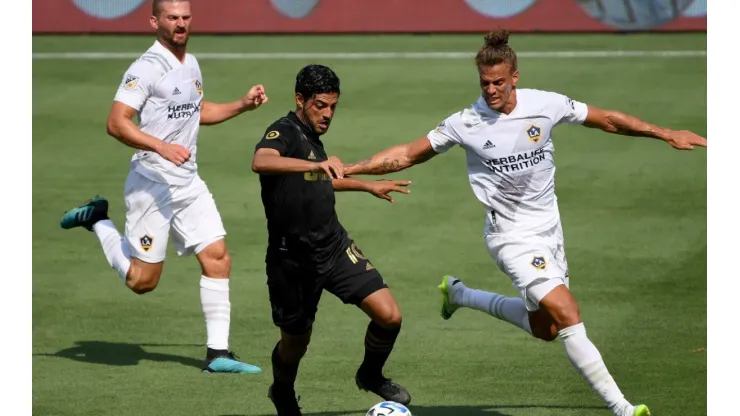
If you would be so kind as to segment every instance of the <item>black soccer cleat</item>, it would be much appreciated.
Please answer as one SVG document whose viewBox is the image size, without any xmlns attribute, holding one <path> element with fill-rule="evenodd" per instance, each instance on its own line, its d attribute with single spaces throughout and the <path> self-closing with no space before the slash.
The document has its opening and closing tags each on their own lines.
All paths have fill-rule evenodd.
<svg viewBox="0 0 740 416">
<path fill-rule="evenodd" d="M 277 416 L 302 416 L 301 409 L 297 404 L 301 397 L 297 397 L 293 388 L 289 388 L 279 387 L 274 384 L 268 388 L 268 396 L 275 406 L 277 412 Z"/>
<path fill-rule="evenodd" d="M 364 377 L 359 370 L 358 371 L 355 380 L 358 388 L 376 394 L 386 401 L 392 401 L 404 405 L 408 405 L 411 401 L 410 393 L 402 386 L 383 376 L 377 377 Z"/>
</svg>

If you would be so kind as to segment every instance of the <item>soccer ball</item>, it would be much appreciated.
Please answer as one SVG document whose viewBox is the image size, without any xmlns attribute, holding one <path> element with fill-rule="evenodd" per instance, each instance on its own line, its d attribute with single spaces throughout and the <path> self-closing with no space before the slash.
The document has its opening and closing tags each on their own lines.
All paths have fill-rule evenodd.
<svg viewBox="0 0 740 416">
<path fill-rule="evenodd" d="M 400 404 L 395 402 L 386 401 L 377 404 L 370 409 L 366 414 L 366 416 L 413 416 L 409 409 L 404 406 Z"/>
</svg>

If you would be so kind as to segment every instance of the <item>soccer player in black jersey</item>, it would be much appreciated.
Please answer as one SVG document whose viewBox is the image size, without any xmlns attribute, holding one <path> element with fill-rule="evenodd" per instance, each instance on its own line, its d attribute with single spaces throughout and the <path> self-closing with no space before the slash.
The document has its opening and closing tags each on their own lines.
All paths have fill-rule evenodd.
<svg viewBox="0 0 740 416">
<path fill-rule="evenodd" d="M 334 156 L 328 157 L 320 137 L 329 129 L 340 94 L 340 80 L 330 68 L 319 65 L 308 65 L 297 74 L 295 89 L 296 108 L 267 128 L 263 137 L 256 147 L 252 170 L 260 175 L 261 195 L 267 220 L 268 242 L 266 261 L 267 281 L 274 323 L 281 329 L 281 338 L 273 350 L 272 359 L 274 381 L 268 392 L 280 416 L 301 415 L 294 388 L 299 363 L 307 349 L 318 304 L 324 288 L 347 304 L 353 304 L 362 309 L 371 319 L 366 332 L 364 360 L 358 368 L 355 378 L 358 387 L 374 393 L 387 400 L 408 404 L 411 399 L 408 390 L 384 377 L 382 369 L 392 350 L 401 327 L 402 318 L 398 305 L 379 272 L 357 246 L 339 222 L 335 209 L 335 191 L 365 191 L 392 202 L 389 192 L 408 193 L 406 181 L 364 181 L 343 176 L 343 163 Z"/>
</svg>

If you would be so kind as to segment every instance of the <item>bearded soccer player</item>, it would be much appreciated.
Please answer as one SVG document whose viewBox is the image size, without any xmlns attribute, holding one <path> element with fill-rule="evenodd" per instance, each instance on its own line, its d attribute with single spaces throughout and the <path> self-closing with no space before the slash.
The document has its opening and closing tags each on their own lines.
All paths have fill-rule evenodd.
<svg viewBox="0 0 740 416">
<path fill-rule="evenodd" d="M 198 62 L 194 56 L 186 52 L 192 17 L 189 1 L 154 0 L 150 24 L 156 31 L 156 41 L 142 56 L 130 65 L 115 96 L 107 123 L 108 134 L 135 149 L 124 191 L 126 210 L 125 234 L 123 238 L 108 216 L 108 200 L 97 196 L 89 202 L 66 213 L 61 220 L 61 226 L 66 229 L 80 227 L 96 233 L 109 264 L 134 293 L 143 294 L 155 289 L 162 273 L 168 239 L 170 235 L 180 256 L 194 253 L 201 265 L 200 296 L 206 324 L 207 348 L 203 372 L 260 373 L 261 368 L 239 361 L 229 349 L 230 309 L 229 283 L 231 260 L 224 240 L 225 232 L 219 212 L 207 186 L 197 172 L 196 155 L 199 126 L 218 124 L 247 111 L 253 110 L 268 101 L 263 86 L 254 86 L 242 99 L 229 103 L 219 104 L 204 100 L 203 80 Z M 138 127 L 132 120 L 135 114 L 139 119 Z"/>
<path fill-rule="evenodd" d="M 475 59 L 482 94 L 475 103 L 447 118 L 425 136 L 408 144 L 392 147 L 358 163 L 345 166 L 345 175 L 382 174 L 399 171 L 427 161 L 457 145 L 465 149 L 470 185 L 486 211 L 485 241 L 489 252 L 499 268 L 511 279 L 520 296 L 515 298 L 469 288 L 455 277 L 445 276 L 439 288 L 442 293 L 441 316 L 448 320 L 460 306 L 477 309 L 516 326 L 537 338 L 548 341 L 561 338 L 569 361 L 616 416 L 650 416 L 649 408 L 642 404 L 634 405 L 627 401 L 609 372 L 597 348 L 589 339 L 576 302 L 569 289 L 569 274 L 564 248 L 564 242 L 554 185 L 555 171 L 551 131 L 560 123 L 577 124 L 621 135 L 647 137 L 665 141 L 676 149 L 689 150 L 696 146 L 706 146 L 706 139 L 688 131 L 675 131 L 653 125 L 621 112 L 600 109 L 552 92 L 517 88 L 519 77 L 516 52 L 508 45 L 509 32 L 503 30 L 488 34 Z"/>
</svg>

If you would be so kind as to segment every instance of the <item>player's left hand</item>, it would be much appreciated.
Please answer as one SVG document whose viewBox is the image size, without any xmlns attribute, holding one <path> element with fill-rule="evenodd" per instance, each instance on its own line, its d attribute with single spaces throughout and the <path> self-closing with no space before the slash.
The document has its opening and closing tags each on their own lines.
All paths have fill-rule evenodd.
<svg viewBox="0 0 740 416">
<path fill-rule="evenodd" d="M 396 180 L 381 180 L 370 183 L 370 193 L 379 198 L 384 199 L 394 204 L 393 198 L 388 194 L 391 192 L 397 192 L 406 194 L 410 194 L 410 190 L 404 188 L 412 183 L 410 181 Z"/>
<path fill-rule="evenodd" d="M 243 99 L 244 106 L 248 112 L 249 111 L 253 110 L 268 102 L 270 100 L 266 95 L 264 86 L 260 84 L 252 87 Z"/>
<path fill-rule="evenodd" d="M 693 150 L 694 146 L 698 146 L 707 147 L 707 139 L 687 130 L 680 131 L 672 131 L 669 133 L 666 141 L 673 147 L 680 150 Z"/>
</svg>

